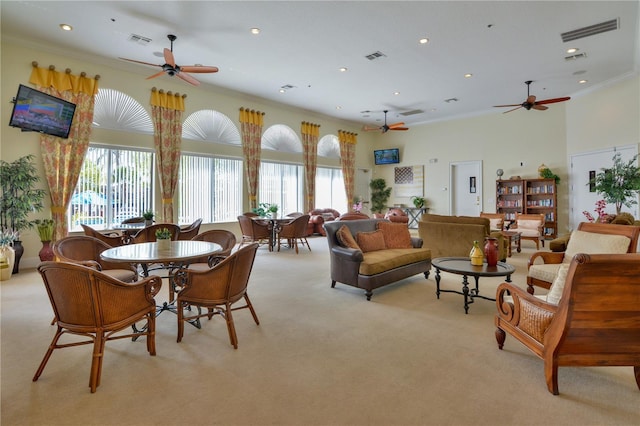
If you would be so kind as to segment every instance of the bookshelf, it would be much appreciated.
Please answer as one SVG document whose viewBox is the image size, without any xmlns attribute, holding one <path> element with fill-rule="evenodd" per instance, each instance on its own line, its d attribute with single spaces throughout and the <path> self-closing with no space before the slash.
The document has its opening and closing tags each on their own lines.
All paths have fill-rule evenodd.
<svg viewBox="0 0 640 426">
<path fill-rule="evenodd" d="M 496 180 L 496 212 L 505 214 L 505 220 L 514 222 L 516 213 L 527 214 L 545 214 L 544 236 L 548 239 L 552 239 L 557 237 L 557 187 L 554 179 L 520 179 Z"/>
</svg>

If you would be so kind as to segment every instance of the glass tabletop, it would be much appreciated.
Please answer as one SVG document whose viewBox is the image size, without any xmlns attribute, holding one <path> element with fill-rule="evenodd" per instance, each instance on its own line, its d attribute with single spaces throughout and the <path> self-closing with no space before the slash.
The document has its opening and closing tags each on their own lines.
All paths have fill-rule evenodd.
<svg viewBox="0 0 640 426">
<path fill-rule="evenodd" d="M 223 249 L 219 244 L 215 243 L 200 241 L 179 241 L 171 241 L 170 245 L 165 249 L 159 247 L 158 243 L 154 242 L 143 243 L 126 245 L 110 248 L 101 253 L 101 258 L 107 261 L 120 262 L 142 263 L 173 262 L 188 261 L 188 260 L 211 255 Z"/>
</svg>

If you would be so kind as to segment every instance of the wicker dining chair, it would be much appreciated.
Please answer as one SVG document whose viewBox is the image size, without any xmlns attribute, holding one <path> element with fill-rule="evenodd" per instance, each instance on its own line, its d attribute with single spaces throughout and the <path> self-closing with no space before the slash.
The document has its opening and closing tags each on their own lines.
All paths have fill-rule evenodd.
<svg viewBox="0 0 640 426">
<path fill-rule="evenodd" d="M 214 229 L 199 234 L 192 238 L 193 241 L 202 241 L 216 243 L 222 247 L 221 251 L 217 252 L 212 256 L 196 259 L 191 262 L 189 266 L 190 269 L 208 269 L 229 256 L 236 245 L 237 241 L 235 234 L 229 231 L 220 229 Z"/>
<path fill-rule="evenodd" d="M 178 294 L 176 304 L 177 308 L 178 326 L 177 343 L 182 340 L 184 333 L 184 322 L 199 322 L 200 318 L 206 317 L 210 320 L 214 315 L 218 314 L 225 318 L 231 344 L 237 350 L 238 342 L 232 315 L 232 311 L 243 309 L 249 309 L 256 324 L 259 325 L 259 320 L 247 293 L 247 287 L 258 247 L 258 243 L 252 243 L 235 252 L 212 268 L 205 270 L 195 270 L 189 269 L 178 271 L 176 275 L 176 280 L 182 289 Z M 244 298 L 245 304 L 241 306 L 234 305 Z M 207 312 L 203 313 L 201 308 L 205 308 Z"/>
<path fill-rule="evenodd" d="M 123 245 L 128 242 L 128 237 L 121 235 L 116 232 L 102 233 L 91 227 L 82 223 L 81 226 L 83 228 L 85 235 L 93 237 L 98 239 L 106 243 L 111 247 L 115 247 Z"/>
<path fill-rule="evenodd" d="M 241 215 L 237 217 L 242 234 L 242 238 L 240 242 L 240 247 L 247 243 L 256 242 L 260 244 L 268 243 L 269 251 L 272 251 L 272 246 L 271 241 L 272 235 L 272 231 L 266 221 L 263 223 L 260 221 L 254 220 L 250 217 L 246 215 Z"/>
<path fill-rule="evenodd" d="M 146 227 L 137 232 L 132 238 L 132 243 L 156 242 L 155 232 L 160 229 L 167 228 L 171 234 L 171 241 L 177 241 L 180 233 L 180 226 L 176 224 L 168 223 L 156 223 L 156 224 Z"/>
<path fill-rule="evenodd" d="M 160 277 L 149 277 L 132 284 L 122 282 L 94 269 L 66 262 L 43 262 L 38 267 L 48 294 L 55 316 L 57 330 L 33 378 L 34 382 L 38 380 L 54 350 L 86 344 L 93 344 L 93 349 L 89 385 L 91 392 L 95 392 L 100 383 L 105 344 L 109 340 L 147 336 L 147 350 L 151 356 L 156 355 L 155 342 L 155 328 L 156 306 L 154 297 L 158 292 L 162 283 Z M 66 333 L 89 338 L 84 340 L 61 344 L 59 339 Z M 120 332 L 140 321 L 146 321 L 146 326 L 139 330 L 124 334 Z"/>
<path fill-rule="evenodd" d="M 199 232 L 202 221 L 202 218 L 199 218 L 189 225 L 181 227 L 178 237 L 179 240 L 190 240 L 197 236 Z"/>
<path fill-rule="evenodd" d="M 306 244 L 310 252 L 311 249 L 307 239 L 307 229 L 310 216 L 311 215 L 305 214 L 294 219 L 289 223 L 282 225 L 278 233 L 278 237 L 277 250 L 280 251 L 281 243 L 283 239 L 287 240 L 290 247 L 295 247 L 296 254 L 299 254 L 298 243 L 299 242 L 304 246 Z"/>
</svg>

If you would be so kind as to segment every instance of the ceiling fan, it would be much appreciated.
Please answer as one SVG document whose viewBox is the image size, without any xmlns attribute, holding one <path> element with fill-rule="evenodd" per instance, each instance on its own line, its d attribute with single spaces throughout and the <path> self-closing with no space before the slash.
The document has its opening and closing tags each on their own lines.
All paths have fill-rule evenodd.
<svg viewBox="0 0 640 426">
<path fill-rule="evenodd" d="M 545 110 L 549 108 L 545 104 L 557 103 L 566 101 L 570 99 L 570 97 L 565 97 L 555 98 L 538 101 L 536 101 L 536 96 L 529 94 L 530 85 L 533 81 L 524 81 L 527 86 L 527 97 L 526 101 L 521 104 L 498 105 L 493 107 L 517 107 L 510 110 L 503 112 L 506 113 L 511 112 L 523 107 L 528 110 L 532 109 L 541 110 Z"/>
<path fill-rule="evenodd" d="M 366 126 L 368 125 L 363 126 L 363 131 L 381 131 L 383 134 L 390 130 L 398 130 L 405 131 L 409 129 L 408 127 L 404 127 L 404 122 L 399 122 L 387 125 L 387 116 L 388 110 L 384 110 L 385 117 L 384 120 L 384 125 L 380 126 Z"/>
<path fill-rule="evenodd" d="M 164 56 L 165 64 L 161 65 L 130 59 L 120 57 L 119 59 L 151 66 L 163 68 L 161 69 L 163 70 L 146 78 L 149 79 L 155 78 L 165 73 L 170 76 L 176 76 L 190 84 L 196 86 L 200 84 L 200 82 L 187 73 L 213 73 L 218 72 L 219 68 L 211 66 L 194 65 L 190 66 L 180 66 L 176 64 L 173 54 L 173 43 L 177 38 L 177 36 L 170 34 L 167 36 L 171 43 L 171 49 L 164 48 Z"/>
</svg>

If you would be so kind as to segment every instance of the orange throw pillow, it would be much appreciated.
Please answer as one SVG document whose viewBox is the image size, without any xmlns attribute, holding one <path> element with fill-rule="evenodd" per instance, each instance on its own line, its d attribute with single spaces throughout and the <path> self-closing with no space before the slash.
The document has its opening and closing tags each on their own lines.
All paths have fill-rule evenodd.
<svg viewBox="0 0 640 426">
<path fill-rule="evenodd" d="M 370 232 L 358 232 L 356 235 L 356 239 L 358 244 L 363 253 L 380 250 L 383 250 L 387 248 L 385 244 L 384 236 L 381 230 L 377 230 Z"/>
<path fill-rule="evenodd" d="M 397 249 L 413 248 L 411 237 L 407 224 L 403 223 L 379 222 L 377 224 L 378 230 L 381 230 L 383 234 L 386 248 L 390 249 L 399 248 Z"/>
<path fill-rule="evenodd" d="M 348 226 L 342 225 L 335 234 L 340 245 L 344 247 L 349 248 L 360 250 L 360 246 L 358 245 L 351 232 Z"/>
</svg>

